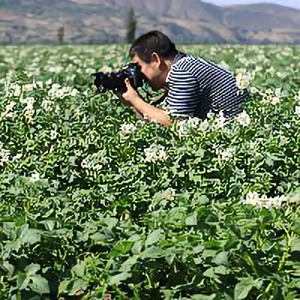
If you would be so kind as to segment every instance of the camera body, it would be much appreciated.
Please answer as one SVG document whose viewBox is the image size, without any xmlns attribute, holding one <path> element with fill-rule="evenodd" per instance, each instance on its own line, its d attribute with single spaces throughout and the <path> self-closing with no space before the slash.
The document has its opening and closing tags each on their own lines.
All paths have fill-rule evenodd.
<svg viewBox="0 0 300 300">
<path fill-rule="evenodd" d="M 125 83 L 125 79 L 128 78 L 132 86 L 135 90 L 140 87 L 143 87 L 146 78 L 142 72 L 140 66 L 136 63 L 129 63 L 120 70 L 121 71 L 107 73 L 101 72 L 97 72 L 92 74 L 95 78 L 94 83 L 97 88 L 97 94 L 101 93 L 105 93 L 106 91 L 110 91 L 124 93 L 128 90 Z"/>
</svg>

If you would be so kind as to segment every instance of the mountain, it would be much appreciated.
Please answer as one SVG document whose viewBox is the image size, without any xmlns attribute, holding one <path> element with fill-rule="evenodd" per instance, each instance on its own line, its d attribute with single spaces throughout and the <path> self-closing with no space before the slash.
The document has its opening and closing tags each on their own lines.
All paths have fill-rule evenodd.
<svg viewBox="0 0 300 300">
<path fill-rule="evenodd" d="M 154 29 L 161 30 L 177 43 L 224 43 L 261 44 L 269 42 L 276 43 L 300 44 L 300 10 L 290 8 L 274 4 L 265 3 L 249 5 L 235 5 L 223 7 L 197 0 L 0 0 L 0 43 L 49 43 L 58 41 L 57 31 L 59 27 L 64 27 L 64 41 L 68 43 L 116 43 L 125 41 L 126 33 L 126 22 L 129 9 L 133 6 L 138 22 L 136 36 Z"/>
</svg>

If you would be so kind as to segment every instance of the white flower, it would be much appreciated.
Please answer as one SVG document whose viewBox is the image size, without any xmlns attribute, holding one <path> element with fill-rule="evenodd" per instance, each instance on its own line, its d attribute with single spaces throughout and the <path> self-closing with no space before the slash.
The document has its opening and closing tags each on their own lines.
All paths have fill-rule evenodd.
<svg viewBox="0 0 300 300">
<path fill-rule="evenodd" d="M 279 104 L 280 102 L 280 98 L 277 96 L 275 96 L 270 99 L 271 101 L 269 102 L 273 105 Z"/>
<path fill-rule="evenodd" d="M 89 169 L 90 168 L 90 164 L 88 163 L 86 159 L 83 159 L 81 165 L 81 167 L 85 169 Z"/>
<path fill-rule="evenodd" d="M 3 143 L 2 145 L 0 145 L 2 149 L 0 149 L 0 165 L 3 166 L 4 164 L 5 163 L 9 161 L 9 159 L 10 151 L 3 148 L 2 147 Z"/>
<path fill-rule="evenodd" d="M 0 121 L 1 120 L 8 118 L 11 118 L 13 115 L 13 109 L 16 103 L 14 102 L 9 103 L 7 106 L 6 104 L 6 108 L 4 112 L 3 111 L 0 117 Z"/>
<path fill-rule="evenodd" d="M 188 135 L 190 131 L 189 130 L 188 125 L 187 127 L 186 123 L 178 123 L 180 124 L 179 129 L 179 131 L 178 132 L 180 137 L 184 137 Z"/>
<path fill-rule="evenodd" d="M 40 180 L 40 174 L 35 170 L 32 174 L 30 178 L 31 183 L 32 182 L 36 182 Z"/>
<path fill-rule="evenodd" d="M 255 149 L 258 144 L 258 141 L 253 141 L 255 142 L 251 141 L 250 142 L 250 147 L 249 145 L 250 149 L 254 150 L 252 149 Z"/>
<path fill-rule="evenodd" d="M 275 88 L 275 96 L 282 98 L 280 97 L 287 97 L 289 96 L 289 92 L 285 90 L 282 91 L 281 88 L 277 88 L 276 90 Z"/>
<path fill-rule="evenodd" d="M 282 79 L 286 78 L 289 74 L 290 73 L 284 72 L 277 72 L 276 75 L 281 79 Z"/>
<path fill-rule="evenodd" d="M 255 87 L 250 87 L 249 90 L 251 94 L 254 94 L 259 92 L 259 90 Z"/>
<path fill-rule="evenodd" d="M 38 88 L 43 89 L 44 82 L 43 81 L 39 81 L 36 83 Z"/>
<path fill-rule="evenodd" d="M 280 207 L 285 200 L 286 202 L 286 198 L 283 194 L 283 196 L 278 196 L 273 198 L 271 197 L 269 198 L 265 195 L 264 195 L 260 197 L 257 192 L 250 192 L 246 195 L 246 199 L 242 199 L 242 203 L 245 204 L 249 204 L 254 206 L 258 206 L 267 208 L 276 207 Z"/>
<path fill-rule="evenodd" d="M 35 87 L 36 89 L 36 84 L 35 83 L 33 84 L 27 84 L 23 85 L 22 90 L 23 88 L 23 91 L 27 92 L 32 91 Z"/>
<path fill-rule="evenodd" d="M 135 125 L 133 124 L 122 124 L 121 127 L 121 131 L 123 135 L 128 135 L 133 134 L 136 130 L 137 129 Z"/>
<path fill-rule="evenodd" d="M 273 90 L 269 88 L 264 93 L 260 93 L 263 95 L 263 103 L 268 104 L 276 105 L 280 103 L 283 97 L 289 96 L 287 91 L 281 91 L 281 89 L 279 88 L 274 91 Z"/>
<path fill-rule="evenodd" d="M 58 134 L 55 130 L 51 130 L 50 135 L 51 140 L 56 139 L 56 138 Z"/>
<path fill-rule="evenodd" d="M 18 97 L 21 95 L 21 86 L 18 85 L 18 83 L 15 87 L 15 88 L 13 96 Z"/>
<path fill-rule="evenodd" d="M 53 110 L 53 106 L 54 102 L 47 99 L 44 99 L 41 105 L 46 112 L 52 111 Z"/>
<path fill-rule="evenodd" d="M 52 83 L 52 79 L 51 78 L 46 81 L 46 85 L 51 85 Z"/>
<path fill-rule="evenodd" d="M 61 66 L 56 66 L 52 67 L 49 67 L 49 72 L 52 73 L 58 73 L 63 71 L 65 69 Z"/>
<path fill-rule="evenodd" d="M 227 121 L 225 117 L 224 116 L 223 112 L 221 111 L 217 117 L 216 120 L 216 127 L 219 129 L 224 127 L 227 124 L 226 120 Z"/>
<path fill-rule="evenodd" d="M 216 154 L 221 156 L 221 159 L 224 160 L 229 160 L 234 157 L 235 152 L 235 148 L 233 147 L 229 147 L 231 148 L 228 148 L 224 150 L 223 150 L 219 148 L 216 149 Z"/>
<path fill-rule="evenodd" d="M 79 93 L 78 90 L 74 89 L 73 88 L 70 94 L 72 97 L 75 96 Z"/>
<path fill-rule="evenodd" d="M 244 111 L 242 113 L 237 116 L 237 119 L 240 125 L 244 126 L 248 126 L 249 125 L 251 121 L 250 116 L 246 113 L 248 112 Z"/>
<path fill-rule="evenodd" d="M 194 128 L 195 129 L 199 124 L 201 120 L 199 118 L 195 117 L 190 117 L 186 119 L 178 122 L 179 128 L 179 133 L 180 137 L 182 137 L 187 136 L 190 132 L 190 130 Z"/>
<path fill-rule="evenodd" d="M 254 192 L 250 192 L 246 195 L 246 199 L 243 199 L 242 202 L 244 204 L 249 204 L 254 206 L 258 204 L 260 200 L 259 197 L 258 193 Z"/>
<path fill-rule="evenodd" d="M 21 102 L 26 103 L 26 107 L 23 109 L 24 115 L 28 123 L 33 123 L 32 115 L 33 116 L 35 112 L 33 105 L 35 101 L 33 97 L 27 97 Z"/>
<path fill-rule="evenodd" d="M 165 150 L 165 147 L 160 145 L 152 144 L 150 147 L 145 149 L 144 152 L 145 156 L 146 156 L 145 160 L 146 162 L 150 162 L 163 161 L 167 159 L 167 154 Z"/>
<path fill-rule="evenodd" d="M 55 97 L 58 98 L 63 98 L 63 97 L 65 94 L 63 89 L 60 89 L 55 92 Z"/>
<path fill-rule="evenodd" d="M 205 119 L 205 120 L 201 122 L 199 127 L 201 131 L 205 132 L 206 131 L 209 129 L 209 123 L 207 119 Z"/>
<path fill-rule="evenodd" d="M 295 114 L 300 117 L 300 106 L 296 106 L 295 109 Z"/>
<path fill-rule="evenodd" d="M 188 126 L 192 128 L 196 128 L 199 124 L 201 121 L 199 118 L 195 117 L 189 117 L 187 121 Z"/>
<path fill-rule="evenodd" d="M 25 99 L 21 100 L 21 103 L 26 103 L 24 104 L 30 105 L 34 103 L 35 101 L 34 97 L 26 97 Z"/>
<path fill-rule="evenodd" d="M 102 169 L 103 167 L 103 166 L 99 161 L 99 157 L 96 156 L 99 154 L 92 154 L 94 155 L 89 155 L 89 156 L 82 160 L 81 167 L 89 171 L 97 171 Z"/>
<path fill-rule="evenodd" d="M 248 88 L 254 78 L 254 74 L 249 72 L 241 72 L 236 75 L 236 83 L 237 87 L 241 90 Z"/>
<path fill-rule="evenodd" d="M 19 159 L 23 156 L 21 155 L 23 154 L 19 153 L 15 155 L 12 159 L 12 161 L 14 161 Z"/>
<path fill-rule="evenodd" d="M 210 110 L 207 114 L 207 118 L 209 119 L 213 119 L 215 116 L 215 114 L 211 111 Z"/>
</svg>

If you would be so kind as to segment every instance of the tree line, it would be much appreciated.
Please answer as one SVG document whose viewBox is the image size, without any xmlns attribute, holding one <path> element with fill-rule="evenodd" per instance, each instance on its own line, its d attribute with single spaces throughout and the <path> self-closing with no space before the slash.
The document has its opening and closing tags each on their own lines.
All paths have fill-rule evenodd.
<svg viewBox="0 0 300 300">
<path fill-rule="evenodd" d="M 137 19 L 133 8 L 131 8 L 128 13 L 127 19 L 126 22 L 126 42 L 129 44 L 131 44 L 135 39 L 137 24 Z M 57 31 L 57 38 L 59 43 L 62 44 L 64 43 L 64 28 L 62 25 Z"/>
</svg>

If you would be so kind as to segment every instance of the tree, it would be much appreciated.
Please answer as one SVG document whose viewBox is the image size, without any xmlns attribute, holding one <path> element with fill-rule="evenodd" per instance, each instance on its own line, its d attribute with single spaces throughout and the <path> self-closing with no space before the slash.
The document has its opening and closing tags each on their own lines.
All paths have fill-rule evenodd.
<svg viewBox="0 0 300 300">
<path fill-rule="evenodd" d="M 57 32 L 58 40 L 60 44 L 62 44 L 64 40 L 64 28 L 63 26 L 59 28 Z"/>
<path fill-rule="evenodd" d="M 126 37 L 127 43 L 131 44 L 135 39 L 135 34 L 136 30 L 137 22 L 135 15 L 134 10 L 135 9 L 131 8 L 128 14 L 127 25 L 127 33 Z"/>
</svg>

